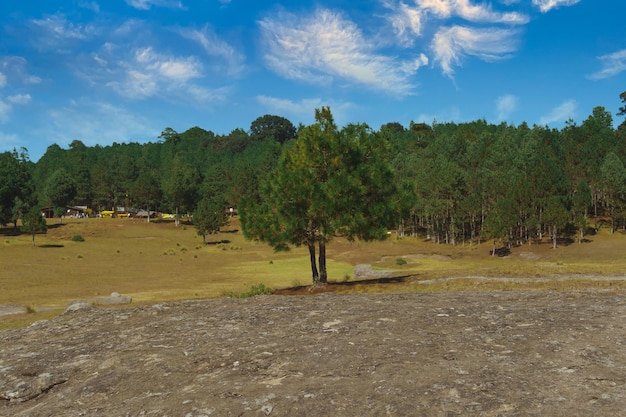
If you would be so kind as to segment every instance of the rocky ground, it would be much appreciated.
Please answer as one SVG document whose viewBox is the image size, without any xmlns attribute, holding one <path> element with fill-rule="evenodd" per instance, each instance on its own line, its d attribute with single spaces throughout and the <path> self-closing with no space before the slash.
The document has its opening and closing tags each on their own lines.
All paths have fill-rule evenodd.
<svg viewBox="0 0 626 417">
<path fill-rule="evenodd" d="M 360 295 L 263 296 L 242 300 L 228 298 L 119 308 L 90 307 L 74 308 L 54 320 L 36 323 L 29 328 L 0 332 L 0 416 L 309 416 L 626 416 L 626 295 L 599 291 L 562 293 L 552 292 L 511 291 L 502 292 Z"/>
</svg>

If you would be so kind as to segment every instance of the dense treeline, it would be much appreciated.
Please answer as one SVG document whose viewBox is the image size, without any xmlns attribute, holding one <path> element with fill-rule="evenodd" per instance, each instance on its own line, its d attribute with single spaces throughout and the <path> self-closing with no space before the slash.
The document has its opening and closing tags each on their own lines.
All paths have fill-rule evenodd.
<svg viewBox="0 0 626 417">
<path fill-rule="evenodd" d="M 395 122 L 385 124 L 377 131 L 365 127 L 359 134 L 379 138 L 386 144 L 381 156 L 392 168 L 396 192 L 388 202 L 396 212 L 393 226 L 402 235 L 426 235 L 435 242 L 452 244 L 469 243 L 490 238 L 504 243 L 523 244 L 545 237 L 555 238 L 567 230 L 581 238 L 599 218 L 607 221 L 611 230 L 626 226 L 626 121 L 614 129 L 612 113 L 598 106 L 579 126 L 570 120 L 561 131 L 540 126 L 493 124 L 480 120 L 469 123 L 412 123 L 407 128 Z M 179 133 L 170 128 L 164 130 L 157 143 L 115 143 L 109 146 L 86 147 L 80 140 L 73 141 L 67 150 L 52 144 L 37 163 L 30 161 L 26 150 L 0 153 L 0 225 L 15 224 L 32 207 L 59 207 L 85 205 L 97 211 L 123 206 L 168 212 L 190 213 L 207 204 L 238 207 L 242 199 L 261 202 L 261 187 L 287 149 L 291 149 L 307 126 L 294 127 L 285 117 L 266 115 L 253 121 L 248 131 L 237 128 L 227 135 L 218 135 L 198 127 Z M 350 125 L 336 131 L 341 135 L 355 126 Z M 626 115 L 626 106 L 619 109 L 618 115 Z M 621 94 L 622 103 L 626 103 L 626 93 Z"/>
</svg>

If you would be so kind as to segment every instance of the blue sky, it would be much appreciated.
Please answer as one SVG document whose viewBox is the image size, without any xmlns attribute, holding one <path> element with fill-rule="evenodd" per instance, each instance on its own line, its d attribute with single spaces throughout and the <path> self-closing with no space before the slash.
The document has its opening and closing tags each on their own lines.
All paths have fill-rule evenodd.
<svg viewBox="0 0 626 417">
<path fill-rule="evenodd" d="M 167 126 L 181 132 L 195 125 L 222 135 L 236 128 L 249 129 L 251 121 L 265 114 L 281 115 L 295 123 L 312 124 L 315 107 L 330 106 L 338 125 L 364 121 L 375 129 L 388 122 L 465 122 L 483 118 L 492 123 L 529 123 L 560 128 L 570 118 L 579 124 L 590 115 L 594 106 L 603 106 L 612 113 L 617 126 L 623 118 L 614 115 L 620 105 L 619 94 L 626 90 L 626 1 L 620 0 L 333 0 L 275 2 L 252 0 L 25 0 L 0 3 L 0 152 L 26 146 L 35 162 L 53 142 L 65 148 L 76 138 L 88 145 L 154 141 Z"/>
</svg>

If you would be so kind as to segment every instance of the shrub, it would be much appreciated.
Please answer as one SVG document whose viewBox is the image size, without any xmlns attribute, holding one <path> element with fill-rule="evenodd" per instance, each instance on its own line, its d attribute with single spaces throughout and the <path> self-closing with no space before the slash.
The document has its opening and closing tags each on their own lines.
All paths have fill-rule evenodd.
<svg viewBox="0 0 626 417">
<path fill-rule="evenodd" d="M 241 298 L 241 299 L 253 297 L 259 295 L 271 295 L 274 290 L 261 283 L 254 285 L 252 285 L 248 291 L 241 293 L 237 293 L 230 291 L 226 291 L 225 295 L 232 298 Z"/>
<path fill-rule="evenodd" d="M 407 261 L 405 259 L 401 258 L 397 258 L 396 260 L 396 264 L 401 266 L 402 265 L 406 265 L 407 263 Z"/>
<path fill-rule="evenodd" d="M 74 235 L 71 239 L 72 241 L 77 242 L 83 242 L 85 241 L 83 237 L 80 235 Z"/>
</svg>

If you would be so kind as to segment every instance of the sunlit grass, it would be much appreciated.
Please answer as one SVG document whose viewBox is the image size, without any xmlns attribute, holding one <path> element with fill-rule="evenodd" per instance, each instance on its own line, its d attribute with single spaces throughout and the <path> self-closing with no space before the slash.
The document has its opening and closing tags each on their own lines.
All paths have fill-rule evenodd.
<svg viewBox="0 0 626 417">
<path fill-rule="evenodd" d="M 110 295 L 113 291 L 133 297 L 133 303 L 163 302 L 183 299 L 217 298 L 229 293 L 244 293 L 252 286 L 260 284 L 278 290 L 312 284 L 308 250 L 299 247 L 288 252 L 275 252 L 263 243 L 246 241 L 238 230 L 240 226 L 235 222 L 222 233 L 209 236 L 205 245 L 191 224 L 176 228 L 172 222 L 145 222 L 131 219 L 81 219 L 50 223 L 47 235 L 37 235 L 33 248 L 30 235 L 16 235 L 8 228 L 0 229 L 0 304 L 17 304 L 34 308 L 58 307 L 57 313 L 34 313 L 9 319 L 13 322 L 28 323 L 40 319 L 40 315 L 56 314 L 72 301 Z M 512 248 L 508 257 L 490 257 L 491 241 L 479 245 L 438 245 L 418 238 L 390 239 L 383 242 L 349 242 L 337 237 L 327 246 L 329 283 L 336 283 L 335 292 L 490 291 L 515 289 L 570 291 L 579 289 L 625 291 L 624 281 L 594 281 L 589 276 L 623 276 L 626 270 L 626 235 L 602 231 L 584 245 L 572 244 L 554 250 L 549 243 Z M 366 262 L 374 271 L 387 271 L 395 277 L 405 277 L 400 285 L 356 282 L 367 277 L 354 277 L 354 266 Z M 0 318 L 0 328 L 6 328 L 7 317 Z M 501 278 L 523 278 L 525 281 L 515 282 Z M 84 238 L 83 242 L 72 241 L 77 234 Z"/>
</svg>

